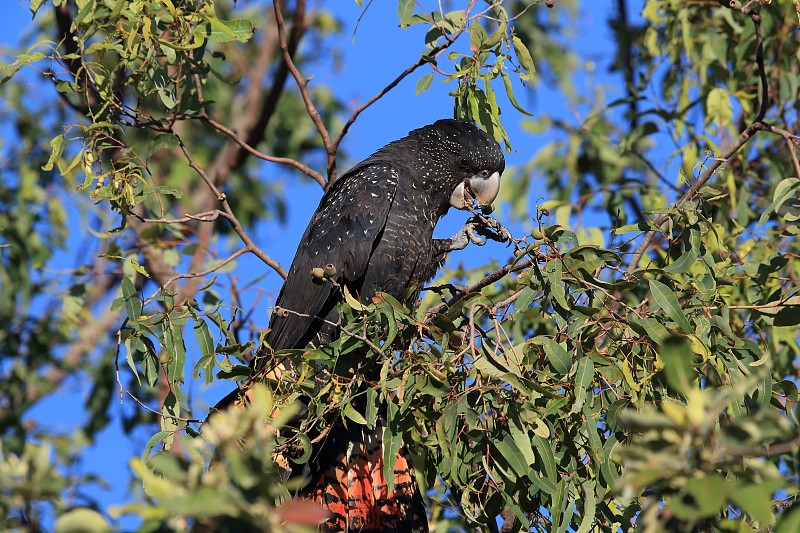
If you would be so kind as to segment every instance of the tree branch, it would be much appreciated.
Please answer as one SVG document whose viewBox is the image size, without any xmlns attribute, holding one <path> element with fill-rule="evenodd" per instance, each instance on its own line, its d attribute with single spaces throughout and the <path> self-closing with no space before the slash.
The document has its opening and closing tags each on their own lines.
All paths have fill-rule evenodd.
<svg viewBox="0 0 800 533">
<path fill-rule="evenodd" d="M 283 157 L 271 156 L 255 149 L 232 130 L 211 118 L 203 111 L 201 114 L 201 119 L 212 127 L 225 134 L 246 152 L 260 159 L 270 162 L 288 165 L 294 167 L 312 178 L 324 188 L 326 184 L 325 179 L 316 171 L 294 159 Z"/>
<path fill-rule="evenodd" d="M 760 448 L 733 448 L 727 451 L 728 454 L 738 457 L 771 457 L 779 455 L 794 453 L 800 450 L 800 435 L 788 441 L 771 444 Z"/>
<path fill-rule="evenodd" d="M 191 155 L 183 141 L 179 137 L 179 146 L 187 160 L 190 167 L 197 172 L 222 205 L 226 217 L 230 222 L 233 229 L 244 243 L 246 251 L 251 252 L 279 274 L 285 279 L 287 275 L 286 271 L 280 264 L 265 253 L 256 245 L 244 230 L 239 221 L 231 209 L 225 193 L 221 192 L 208 176 L 203 169 L 199 167 Z"/>
<path fill-rule="evenodd" d="M 339 146 L 341 142 L 351 126 L 362 112 L 372 105 L 394 88 L 404 79 L 422 65 L 430 63 L 426 57 L 421 57 L 391 82 L 366 102 L 356 109 L 345 124 L 339 134 L 333 142 L 333 146 L 334 152 L 338 151 Z M 465 26 L 464 25 L 450 38 L 445 40 L 445 42 L 432 49 L 428 56 L 430 58 L 435 58 L 452 45 L 464 30 Z M 329 187 L 335 179 L 329 179 Z"/>
<path fill-rule="evenodd" d="M 269 94 L 263 101 L 258 119 L 246 137 L 246 144 L 250 146 L 257 146 L 263 139 L 267 126 L 277 107 L 278 102 L 282 96 L 285 83 L 289 73 L 288 66 L 285 61 L 280 61 L 273 77 Z M 292 25 L 289 34 L 287 46 L 290 56 L 294 56 L 306 29 L 305 20 L 305 0 L 297 0 L 294 13 Z M 240 151 L 239 155 L 243 157 L 245 153 Z M 237 166 L 241 164 L 237 159 Z"/>
<path fill-rule="evenodd" d="M 761 131 L 766 131 L 780 136 L 784 139 L 790 154 L 794 168 L 796 176 L 800 177 L 800 161 L 797 154 L 796 145 L 800 144 L 800 139 L 787 130 L 779 128 L 773 125 L 761 122 L 757 124 Z"/>
<path fill-rule="evenodd" d="M 282 52 L 284 61 L 287 67 L 293 76 L 298 86 L 302 98 L 310 118 L 318 130 L 328 157 L 327 170 L 329 181 L 333 171 L 335 173 L 335 152 L 327 129 L 324 124 L 320 115 L 311 99 L 308 89 L 308 81 L 304 78 L 295 64 L 287 42 L 285 27 L 281 7 L 281 0 L 274 0 L 273 3 L 277 27 L 280 48 Z"/>
<path fill-rule="evenodd" d="M 529 267 L 533 264 L 534 260 L 530 258 L 518 262 L 506 265 L 489 274 L 474 284 L 469 286 L 446 302 L 439 304 L 428 311 L 428 316 L 441 312 L 446 309 L 451 307 L 469 295 L 479 291 L 485 287 L 501 279 L 510 273 L 525 269 Z"/>
<path fill-rule="evenodd" d="M 202 271 L 176 274 L 167 280 L 162 287 L 165 288 L 176 281 L 182 279 L 187 279 L 203 277 L 213 273 L 231 262 L 240 256 L 252 251 L 246 247 L 243 247 L 220 261 L 212 267 Z M 153 300 L 155 296 L 161 289 L 159 290 L 142 303 L 146 305 Z"/>
</svg>

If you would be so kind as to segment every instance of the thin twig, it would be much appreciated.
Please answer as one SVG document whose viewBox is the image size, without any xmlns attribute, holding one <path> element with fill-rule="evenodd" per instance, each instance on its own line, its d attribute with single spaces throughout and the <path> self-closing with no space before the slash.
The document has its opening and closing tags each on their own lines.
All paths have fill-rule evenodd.
<svg viewBox="0 0 800 533">
<path fill-rule="evenodd" d="M 339 134 L 333 142 L 333 147 L 335 153 L 351 126 L 362 112 L 372 105 L 400 83 L 404 79 L 420 67 L 430 63 L 428 58 L 435 58 L 452 45 L 455 41 L 465 29 L 465 25 L 462 23 L 462 27 L 443 43 L 432 49 L 427 55 L 427 57 L 421 57 L 414 63 L 399 75 L 391 82 L 353 112 Z M 333 179 L 329 179 L 331 184 L 335 179 L 335 174 Z"/>
<path fill-rule="evenodd" d="M 257 150 L 248 144 L 238 135 L 233 131 L 210 117 L 206 113 L 201 113 L 202 120 L 222 133 L 226 135 L 244 150 L 254 156 L 265 161 L 287 165 L 296 168 L 310 177 L 323 187 L 325 187 L 326 181 L 319 173 L 295 159 L 284 157 L 272 156 Z"/>
<path fill-rule="evenodd" d="M 176 274 L 168 279 L 166 283 L 159 291 L 163 288 L 167 288 L 171 284 L 180 279 L 188 279 L 202 277 L 212 274 L 228 264 L 240 256 L 251 251 L 247 247 L 243 247 L 220 261 L 212 267 L 202 271 Z"/>
<path fill-rule="evenodd" d="M 446 309 L 450 308 L 464 298 L 501 279 L 510 273 L 525 269 L 531 266 L 534 261 L 530 258 L 512 264 L 506 265 L 489 274 L 474 284 L 466 287 L 464 291 L 459 294 L 454 296 L 446 302 L 440 304 L 433 308 L 427 313 L 429 317 Z"/>
<path fill-rule="evenodd" d="M 179 224 L 186 223 L 193 221 L 202 222 L 211 222 L 217 220 L 220 216 L 228 219 L 228 215 L 222 211 L 218 210 L 214 210 L 195 214 L 187 214 L 179 218 L 145 218 L 136 213 L 132 215 L 143 223 Z"/>
<path fill-rule="evenodd" d="M 324 124 L 320 115 L 311 99 L 308 89 L 308 80 L 304 78 L 294 62 L 288 46 L 285 29 L 280 0 L 274 0 L 273 5 L 275 14 L 280 47 L 282 52 L 284 61 L 296 81 L 309 116 L 316 127 L 319 133 L 328 156 L 328 174 L 330 178 L 332 169 L 335 169 L 335 152 L 327 129 Z"/>
<path fill-rule="evenodd" d="M 769 132 L 781 136 L 785 141 L 792 160 L 796 176 L 800 177 L 800 162 L 796 150 L 796 145 L 800 144 L 800 138 L 788 131 L 777 127 L 773 125 L 762 122 L 758 124 L 760 130 Z"/>
<path fill-rule="evenodd" d="M 179 146 L 187 160 L 190 167 L 197 172 L 222 205 L 223 209 L 227 216 L 226 217 L 230 222 L 233 229 L 244 243 L 246 251 L 255 255 L 274 270 L 286 280 L 287 275 L 285 269 L 276 261 L 269 256 L 258 247 L 243 228 L 238 219 L 233 212 L 226 197 L 225 193 L 221 192 L 217 187 L 210 179 L 203 169 L 199 167 L 191 155 L 183 141 L 179 137 Z"/>
</svg>

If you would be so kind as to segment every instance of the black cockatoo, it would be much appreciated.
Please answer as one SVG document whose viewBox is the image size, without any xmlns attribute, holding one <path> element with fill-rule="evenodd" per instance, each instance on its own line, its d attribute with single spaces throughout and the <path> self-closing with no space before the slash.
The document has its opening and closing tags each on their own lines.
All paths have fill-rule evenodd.
<svg viewBox="0 0 800 533">
<path fill-rule="evenodd" d="M 302 238 L 279 296 L 264 343 L 274 351 L 319 345 L 336 337 L 337 304 L 341 303 L 343 288 L 366 304 L 378 291 L 400 299 L 415 300 L 422 285 L 432 278 L 449 250 L 449 240 L 433 239 L 434 226 L 450 207 L 489 206 L 497 196 L 505 163 L 501 148 L 487 133 L 472 125 L 447 118 L 410 132 L 408 136 L 386 145 L 342 175 L 323 196 Z M 310 462 L 311 480 L 304 495 L 320 502 L 333 515 L 324 526 L 325 531 L 428 531 L 425 509 L 414 480 L 413 471 L 402 453 L 395 466 L 395 492 L 389 495 L 384 478 L 380 437 L 367 438 L 341 426 L 332 430 Z M 221 409 L 243 395 L 239 389 L 217 404 Z M 267 370 L 256 360 L 252 380 L 258 380 Z M 335 283 L 319 281 L 325 275 Z"/>
</svg>

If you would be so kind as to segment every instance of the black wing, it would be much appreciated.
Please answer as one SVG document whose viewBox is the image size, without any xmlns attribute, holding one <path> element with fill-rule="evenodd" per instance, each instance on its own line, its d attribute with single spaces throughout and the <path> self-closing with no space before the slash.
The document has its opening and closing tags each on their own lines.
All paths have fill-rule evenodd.
<svg viewBox="0 0 800 533">
<path fill-rule="evenodd" d="M 399 176 L 394 168 L 383 162 L 372 162 L 368 159 L 341 176 L 323 197 L 303 236 L 276 304 L 280 311 L 272 316 L 271 329 L 265 341 L 275 350 L 305 347 L 321 330 L 325 330 L 325 319 L 335 318 L 336 303 L 341 300 L 339 289 L 331 283 L 321 283 L 311 275 L 311 269 L 333 264 L 337 273 L 332 277 L 342 286 L 347 286 L 354 295 L 358 294 L 372 254 L 382 235 L 396 193 Z"/>
</svg>

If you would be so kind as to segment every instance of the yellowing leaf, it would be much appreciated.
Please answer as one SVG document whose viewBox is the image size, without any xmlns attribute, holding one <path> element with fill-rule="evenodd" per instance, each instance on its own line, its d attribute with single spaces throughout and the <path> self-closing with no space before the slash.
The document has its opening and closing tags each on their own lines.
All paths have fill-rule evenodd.
<svg viewBox="0 0 800 533">
<path fill-rule="evenodd" d="M 712 122 L 721 127 L 726 127 L 730 125 L 733 115 L 733 110 L 730 99 L 730 94 L 727 89 L 716 87 L 709 92 L 706 100 L 707 122 Z"/>
</svg>

